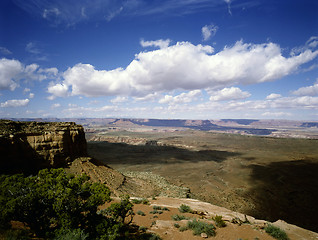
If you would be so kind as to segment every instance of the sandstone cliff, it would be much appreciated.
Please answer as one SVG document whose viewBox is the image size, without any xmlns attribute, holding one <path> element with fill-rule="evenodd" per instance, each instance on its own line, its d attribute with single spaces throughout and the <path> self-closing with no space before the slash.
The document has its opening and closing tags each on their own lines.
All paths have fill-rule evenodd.
<svg viewBox="0 0 318 240">
<path fill-rule="evenodd" d="M 11 172 L 34 172 L 41 168 L 50 167 L 59 167 L 64 166 L 78 157 L 87 156 L 87 149 L 84 130 L 83 127 L 72 122 L 49 123 L 43 122 L 18 122 L 6 120 L 0 120 L 0 154 L 1 158 L 0 163 L 0 170 L 2 173 Z"/>
</svg>

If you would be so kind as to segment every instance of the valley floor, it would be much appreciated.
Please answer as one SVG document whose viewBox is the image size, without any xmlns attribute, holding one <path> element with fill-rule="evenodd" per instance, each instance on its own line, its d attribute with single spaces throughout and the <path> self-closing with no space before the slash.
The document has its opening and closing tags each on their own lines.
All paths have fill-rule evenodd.
<svg viewBox="0 0 318 240">
<path fill-rule="evenodd" d="M 207 202 L 262 219 L 273 221 L 280 219 L 298 226 L 318 232 L 318 208 L 316 202 L 318 198 L 318 140 L 273 138 L 263 137 L 257 137 L 215 133 L 188 130 L 186 131 L 158 133 L 110 132 L 103 134 L 99 141 L 88 141 L 88 148 L 89 155 L 98 159 L 113 168 L 123 173 L 132 172 L 141 175 L 149 173 L 164 177 L 170 184 L 180 187 L 190 188 L 190 197 Z M 116 137 L 124 137 L 133 141 L 129 144 L 110 141 Z M 158 143 L 153 145 L 133 144 L 136 139 L 141 141 L 147 139 Z M 160 191 L 148 193 L 150 198 L 153 194 L 160 195 Z"/>
</svg>

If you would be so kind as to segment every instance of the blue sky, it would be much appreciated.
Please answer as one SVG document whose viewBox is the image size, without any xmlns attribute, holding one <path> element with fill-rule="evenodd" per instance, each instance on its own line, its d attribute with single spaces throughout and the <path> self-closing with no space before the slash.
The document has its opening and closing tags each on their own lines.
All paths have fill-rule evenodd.
<svg viewBox="0 0 318 240">
<path fill-rule="evenodd" d="M 205 119 L 238 118 L 310 120 L 318 120 L 318 2 L 314 0 L 209 0 L 70 0 L 1 0 L 0 5 L 0 118 L 23 117 L 111 117 Z"/>
</svg>

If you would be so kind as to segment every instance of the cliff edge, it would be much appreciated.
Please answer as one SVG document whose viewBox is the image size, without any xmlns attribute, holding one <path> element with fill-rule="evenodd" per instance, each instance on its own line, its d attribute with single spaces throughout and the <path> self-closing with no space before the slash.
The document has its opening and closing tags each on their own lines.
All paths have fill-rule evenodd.
<svg viewBox="0 0 318 240">
<path fill-rule="evenodd" d="M 0 173 L 25 172 L 34 172 L 41 168 L 54 167 L 63 167 L 68 163 L 79 157 L 87 156 L 87 145 L 85 137 L 84 128 L 80 125 L 78 125 L 73 122 L 57 122 L 53 123 L 41 122 L 19 122 L 7 120 L 0 120 L 0 154 L 1 158 L 0 163 Z"/>
</svg>

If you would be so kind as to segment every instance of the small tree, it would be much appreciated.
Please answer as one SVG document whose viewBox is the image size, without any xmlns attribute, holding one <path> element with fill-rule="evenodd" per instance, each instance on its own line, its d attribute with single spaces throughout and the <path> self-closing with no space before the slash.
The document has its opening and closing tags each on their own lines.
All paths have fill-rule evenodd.
<svg viewBox="0 0 318 240">
<path fill-rule="evenodd" d="M 112 203 L 111 206 L 104 211 L 107 215 L 112 217 L 113 219 L 122 223 L 125 223 L 125 218 L 126 219 L 129 218 L 128 222 L 126 222 L 128 224 L 129 224 L 132 222 L 134 214 L 135 215 L 132 209 L 133 205 L 130 201 L 129 199 L 130 199 L 128 195 L 125 196 L 122 196 L 120 203 Z"/>
<path fill-rule="evenodd" d="M 91 224 L 106 221 L 110 222 L 107 218 L 97 215 L 97 210 L 98 206 L 110 200 L 110 191 L 105 185 L 97 183 L 92 184 L 88 182 L 89 178 L 85 175 L 75 177 L 74 175 L 66 174 L 63 169 L 43 169 L 35 176 L 24 177 L 23 175 L 3 176 L 0 177 L 0 223 L 3 228 L 9 228 L 11 220 L 19 221 L 27 224 L 34 233 L 39 237 L 48 237 L 69 230 L 82 228 L 85 231 L 89 231 L 89 235 L 97 235 L 96 229 L 90 228 Z"/>
</svg>

